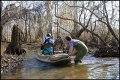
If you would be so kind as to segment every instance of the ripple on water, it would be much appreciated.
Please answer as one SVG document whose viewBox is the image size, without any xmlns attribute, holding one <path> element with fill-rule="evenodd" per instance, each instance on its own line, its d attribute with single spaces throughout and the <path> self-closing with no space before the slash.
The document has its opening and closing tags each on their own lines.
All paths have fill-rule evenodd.
<svg viewBox="0 0 120 80">
<path fill-rule="evenodd" d="M 26 79 L 114 79 L 119 78 L 119 60 L 115 58 L 97 58 L 93 57 L 90 55 L 86 55 L 83 59 L 83 63 L 81 64 L 79 64 L 75 66 L 75 65 L 67 67 L 58 68 L 48 64 L 43 63 L 37 60 L 36 61 L 36 57 L 35 54 L 31 53 L 29 54 L 27 54 L 27 58 L 24 62 L 24 64 L 23 68 L 18 71 L 14 74 L 8 75 L 10 76 L 3 75 L 2 77 L 3 79 L 3 76 L 7 78 L 14 78 L 19 79 L 17 78 Z"/>
</svg>

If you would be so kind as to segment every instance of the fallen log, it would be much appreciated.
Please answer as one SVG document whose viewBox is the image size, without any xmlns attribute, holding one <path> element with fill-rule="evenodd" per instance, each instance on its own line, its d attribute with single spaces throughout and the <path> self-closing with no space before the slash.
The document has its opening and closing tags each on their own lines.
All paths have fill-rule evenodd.
<svg viewBox="0 0 120 80">
<path fill-rule="evenodd" d="M 119 57 L 119 49 L 114 47 L 110 47 L 106 46 L 108 47 L 101 47 L 97 50 L 95 52 L 93 56 L 96 57 Z"/>
</svg>

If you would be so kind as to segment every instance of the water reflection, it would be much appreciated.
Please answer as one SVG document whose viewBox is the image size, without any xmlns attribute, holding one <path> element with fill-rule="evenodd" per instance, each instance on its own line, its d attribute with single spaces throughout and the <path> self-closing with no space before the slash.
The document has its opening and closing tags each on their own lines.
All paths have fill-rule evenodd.
<svg viewBox="0 0 120 80">
<path fill-rule="evenodd" d="M 117 79 L 119 75 L 119 59 L 115 58 L 96 58 L 96 62 L 97 64 L 90 65 L 88 66 L 89 68 L 89 78 L 92 79 Z"/>
<path fill-rule="evenodd" d="M 56 67 L 49 64 L 43 63 L 37 60 L 36 61 L 36 57 L 35 54 L 31 53 L 27 55 L 26 56 L 26 60 L 24 62 L 22 69 L 18 69 L 14 72 L 5 74 L 2 74 L 1 78 L 4 79 L 119 79 L 119 59 L 115 58 L 96 58 L 90 56 L 92 55 L 86 55 L 83 60 L 83 63 L 81 64 L 69 66 L 63 67 Z"/>
<path fill-rule="evenodd" d="M 65 75 L 64 78 L 65 79 L 88 79 L 88 67 L 85 65 L 76 65 L 74 66 L 73 66 L 67 70 L 66 75 L 65 74 L 62 75 Z"/>
</svg>

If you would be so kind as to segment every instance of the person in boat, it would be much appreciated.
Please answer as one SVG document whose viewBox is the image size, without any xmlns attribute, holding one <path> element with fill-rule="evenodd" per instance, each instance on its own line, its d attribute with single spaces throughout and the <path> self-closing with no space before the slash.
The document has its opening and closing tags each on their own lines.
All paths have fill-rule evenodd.
<svg viewBox="0 0 120 80">
<path fill-rule="evenodd" d="M 42 44 L 41 45 L 41 49 L 42 51 L 45 47 L 46 46 L 48 45 L 45 43 L 48 43 L 48 39 L 51 38 L 51 33 L 47 33 L 46 37 L 45 35 L 44 43 Z"/>
<path fill-rule="evenodd" d="M 45 37 L 44 42 L 45 44 L 45 40 L 52 37 L 51 33 L 47 33 Z"/>
<path fill-rule="evenodd" d="M 42 51 L 42 54 L 47 55 L 51 55 L 49 54 L 53 53 L 53 51 L 54 39 L 52 39 L 52 37 L 50 33 L 48 33 L 45 38 L 44 45 L 44 47 Z"/>
<path fill-rule="evenodd" d="M 85 56 L 88 51 L 88 49 L 86 45 L 81 41 L 80 40 L 72 39 L 71 37 L 67 36 L 65 38 L 66 43 L 68 44 L 69 48 L 68 54 L 71 56 L 74 56 L 75 55 L 74 61 L 76 65 L 79 61 L 81 63 L 82 62 L 81 59 Z"/>
<path fill-rule="evenodd" d="M 62 36 L 57 36 L 57 39 L 55 41 L 54 46 L 55 44 L 55 49 L 56 51 L 60 51 L 63 50 L 63 41 L 61 37 Z"/>
</svg>

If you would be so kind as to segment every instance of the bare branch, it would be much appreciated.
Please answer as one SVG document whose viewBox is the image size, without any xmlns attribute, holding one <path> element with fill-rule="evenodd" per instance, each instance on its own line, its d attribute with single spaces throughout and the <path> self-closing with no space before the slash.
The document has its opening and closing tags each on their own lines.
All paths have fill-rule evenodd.
<svg viewBox="0 0 120 80">
<path fill-rule="evenodd" d="M 105 46 L 106 44 L 102 38 L 97 34 L 84 27 L 81 23 L 76 21 L 72 19 L 65 18 L 58 16 L 56 16 L 56 17 L 61 19 L 74 21 L 76 23 L 80 24 L 83 28 L 84 29 L 97 37 L 102 41 Z"/>
</svg>

